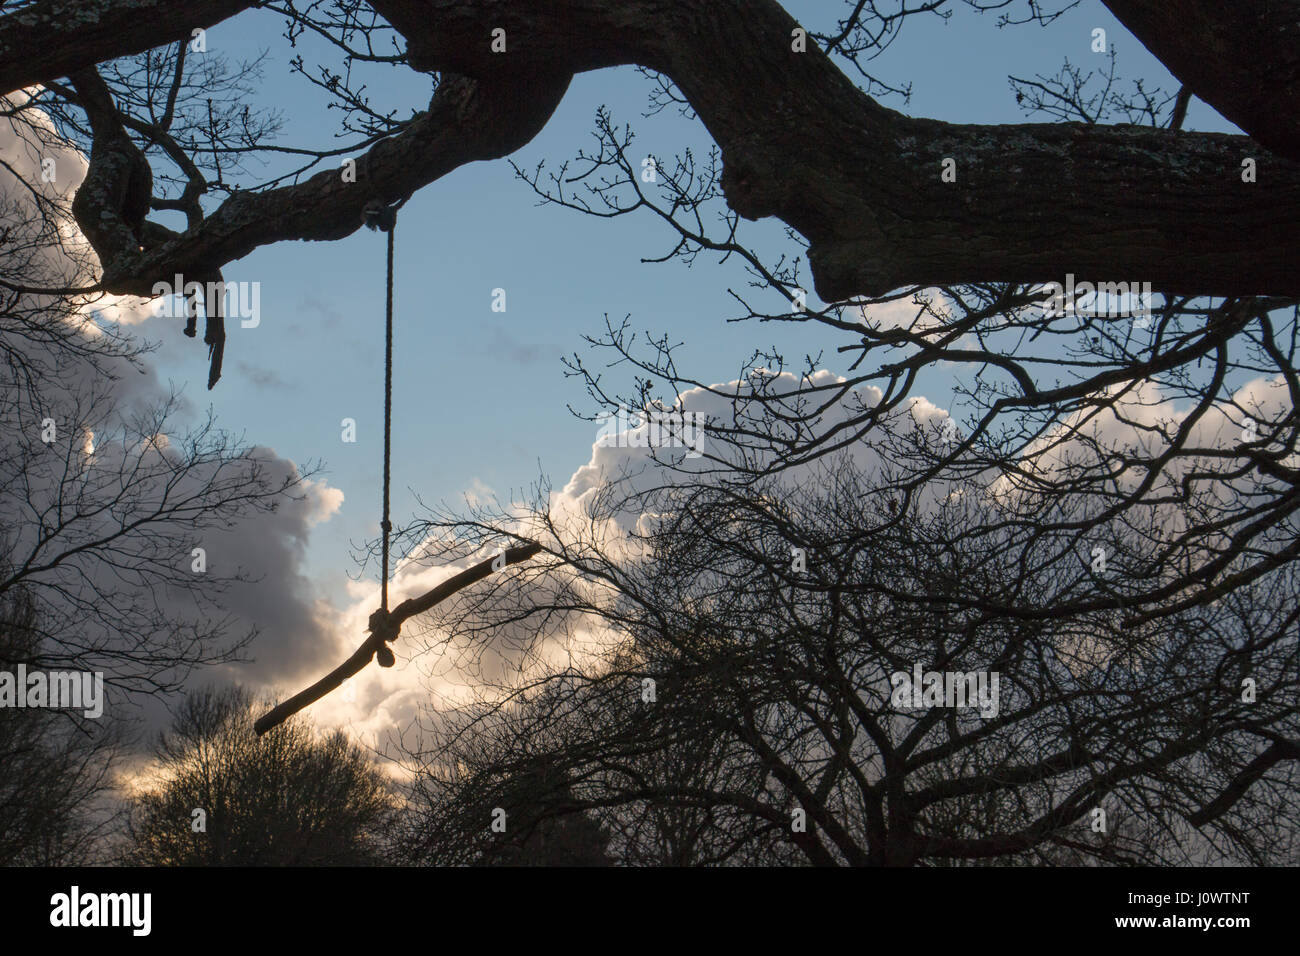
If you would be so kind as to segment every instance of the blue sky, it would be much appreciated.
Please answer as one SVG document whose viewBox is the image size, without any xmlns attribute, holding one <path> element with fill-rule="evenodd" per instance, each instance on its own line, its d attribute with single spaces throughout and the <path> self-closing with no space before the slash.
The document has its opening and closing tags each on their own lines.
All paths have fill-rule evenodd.
<svg viewBox="0 0 1300 956">
<path fill-rule="evenodd" d="M 739 263 L 641 264 L 641 257 L 662 254 L 672 242 L 665 226 L 647 215 L 602 221 L 552 206 L 542 208 L 504 160 L 465 167 L 419 192 L 402 211 L 397 237 L 397 273 L 393 515 L 398 525 L 417 512 L 416 499 L 456 502 L 466 490 L 484 485 L 504 495 L 546 474 L 559 486 L 589 458 L 597 426 L 572 417 L 565 405 L 591 410 L 580 383 L 565 377 L 559 360 L 603 327 L 605 313 L 685 342 L 679 357 L 689 373 L 709 381 L 729 381 L 756 346 L 775 346 L 797 365 L 805 353 L 825 350 L 833 372 L 837 339 L 821 328 L 725 323 L 737 310 L 726 290 L 747 282 Z M 196 408 L 211 403 L 224 426 L 295 461 L 321 460 L 328 483 L 345 494 L 334 518 L 315 527 L 303 567 L 327 599 L 356 571 L 350 547 L 377 532 L 381 471 L 384 237 L 364 230 L 334 243 L 288 243 L 262 248 L 226 269 L 225 280 L 261 282 L 261 325 L 254 329 L 230 328 L 223 381 L 205 393 L 206 352 L 180 335 L 180 319 L 153 319 L 142 328 L 164 344 L 156 357 L 159 377 L 181 384 Z M 1121 74 L 1173 92 L 1177 82 L 1096 2 L 1086 2 L 1049 27 L 996 27 L 996 19 L 956 4 L 950 21 L 916 16 L 872 69 L 892 84 L 912 83 L 912 99 L 887 98 L 884 103 L 909 114 L 970 123 L 1023 122 L 1006 76 L 1055 75 L 1066 58 L 1085 69 L 1104 67 L 1104 57 L 1090 53 L 1091 30 L 1101 26 L 1118 50 Z M 602 103 L 638 131 L 633 153 L 669 157 L 689 146 L 702 153 L 710 143 L 701 125 L 668 113 L 644 119 L 649 82 L 629 67 L 579 76 L 545 130 L 514 157 L 523 167 L 561 162 L 592 143 L 593 114 Z M 209 31 L 208 46 L 238 59 L 269 50 L 262 87 L 266 103 L 284 111 L 284 143 L 331 147 L 338 117 L 325 113 L 317 90 L 289 72 L 279 17 L 255 11 Z M 423 106 L 429 94 L 423 78 L 394 68 L 369 90 L 376 105 Z M 785 4 L 797 19 L 814 29 L 828 29 L 842 6 L 824 1 Z M 780 223 L 745 224 L 740 237 L 764 252 L 785 251 Z M 1193 102 L 1188 128 L 1232 130 L 1202 104 Z M 920 389 L 942 406 L 946 385 L 934 376 Z M 357 420 L 358 442 L 342 443 L 340 421 Z M 494 288 L 506 289 L 507 312 L 490 310 Z"/>
</svg>

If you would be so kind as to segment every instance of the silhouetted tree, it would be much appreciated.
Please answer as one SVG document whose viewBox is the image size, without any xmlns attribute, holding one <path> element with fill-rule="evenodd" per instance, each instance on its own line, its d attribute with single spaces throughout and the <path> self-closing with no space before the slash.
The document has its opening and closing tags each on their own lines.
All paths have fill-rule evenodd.
<svg viewBox="0 0 1300 956">
<path fill-rule="evenodd" d="M 85 719 L 81 714 L 41 708 L 0 707 L 0 865 L 88 865 L 103 861 L 103 840 L 117 819 L 106 798 L 113 784 L 111 773 L 120 747 L 115 727 L 104 714 L 97 720 Z M 20 590 L 0 595 L 0 671 L 14 674 L 19 663 L 33 669 L 39 665 L 39 631 L 35 626 L 35 607 Z"/>
<path fill-rule="evenodd" d="M 303 717 L 296 717 L 260 738 L 253 731 L 255 700 L 239 688 L 219 692 L 210 689 L 191 694 L 180 707 L 171 730 L 160 735 L 155 751 L 158 781 L 132 797 L 127 862 L 149 865 L 355 865 L 380 862 L 383 834 L 395 806 L 390 787 L 367 753 L 340 731 L 322 737 L 314 732 Z"/>
<path fill-rule="evenodd" d="M 1294 758 L 1300 725 L 1295 629 L 1300 622 L 1295 564 L 1190 609 L 1178 607 L 1133 627 L 1107 607 L 1078 609 L 1062 595 L 1117 587 L 1151 543 L 1122 524 L 1100 526 L 1117 562 L 1106 571 L 1047 534 L 1026 546 L 1013 531 L 987 532 L 987 512 L 999 508 L 973 484 L 950 483 L 902 505 L 885 490 L 891 482 L 843 459 L 784 483 L 771 480 L 739 489 L 711 478 L 641 472 L 592 496 L 579 519 L 563 511 L 449 520 L 436 540 L 504 534 L 513 527 L 547 543 L 549 556 L 499 575 L 492 591 L 463 592 L 429 626 L 441 652 L 463 654 L 463 666 L 503 656 L 518 667 L 483 685 L 480 705 L 431 713 L 421 745 L 407 748 L 415 779 L 410 846 L 432 861 L 487 829 L 483 806 L 504 805 L 518 776 L 543 763 L 569 783 L 562 801 L 532 801 L 532 818 L 588 811 L 615 835 L 609 852 L 624 862 L 661 862 L 686 813 L 694 843 L 676 862 L 944 865 L 1049 862 L 1183 864 L 1225 860 L 1294 863 L 1297 794 Z M 972 698 L 955 706 L 895 699 L 896 676 L 919 668 L 926 673 L 996 675 L 998 697 L 984 713 Z M 1180 527 L 1180 506 L 1171 503 L 1165 521 Z M 1063 517 L 1042 502 L 1045 525 Z"/>
<path fill-rule="evenodd" d="M 574 807 L 572 791 L 562 775 L 543 763 L 513 781 L 504 816 L 505 830 L 484 848 L 484 862 L 504 866 L 607 866 L 613 863 L 606 851 L 611 838 L 603 827 L 581 811 L 565 812 L 565 808 Z"/>
</svg>

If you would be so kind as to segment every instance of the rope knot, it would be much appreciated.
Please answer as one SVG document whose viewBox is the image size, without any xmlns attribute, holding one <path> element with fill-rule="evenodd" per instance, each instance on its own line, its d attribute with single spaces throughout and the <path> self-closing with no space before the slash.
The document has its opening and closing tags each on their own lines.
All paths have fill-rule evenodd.
<svg viewBox="0 0 1300 956">
<path fill-rule="evenodd" d="M 362 215 L 362 223 L 370 229 L 390 232 L 395 226 L 397 206 L 390 206 L 380 199 L 375 198 L 368 201 L 363 208 Z"/>
<path fill-rule="evenodd" d="M 392 667 L 395 662 L 395 657 L 387 645 L 398 637 L 401 623 L 395 621 L 386 609 L 381 607 L 373 612 L 370 616 L 368 624 L 370 633 L 385 642 L 377 647 L 375 655 L 377 661 L 381 667 Z"/>
</svg>

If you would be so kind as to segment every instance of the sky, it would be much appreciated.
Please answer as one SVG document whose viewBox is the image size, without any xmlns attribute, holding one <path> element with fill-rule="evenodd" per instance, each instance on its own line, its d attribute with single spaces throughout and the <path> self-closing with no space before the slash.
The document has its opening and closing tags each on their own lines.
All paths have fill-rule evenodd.
<svg viewBox="0 0 1300 956">
<path fill-rule="evenodd" d="M 561 356 L 586 350 L 581 336 L 599 334 L 607 315 L 684 343 L 678 357 L 687 374 L 708 382 L 730 382 L 756 346 L 774 347 L 795 364 L 824 349 L 832 373 L 841 339 L 818 327 L 727 322 L 738 310 L 727 289 L 744 289 L 747 278 L 739 263 L 645 264 L 640 259 L 663 254 L 673 243 L 666 226 L 646 214 L 608 221 L 537 203 L 531 189 L 502 160 L 469 165 L 419 191 L 401 211 L 397 230 L 392 513 L 398 525 L 424 513 L 416 500 L 454 505 L 469 496 L 507 498 L 545 476 L 559 489 L 595 460 L 596 424 L 576 418 L 569 410 L 595 411 L 580 382 L 565 376 Z M 243 563 L 263 575 L 263 584 L 231 598 L 238 613 L 265 630 L 250 665 L 228 669 L 220 676 L 286 688 L 335 664 L 362 639 L 365 618 L 378 598 L 373 564 L 359 582 L 354 548 L 377 535 L 382 471 L 384 236 L 363 229 L 338 242 L 289 242 L 259 249 L 225 269 L 226 282 L 259 282 L 261 316 L 256 329 L 229 322 L 223 378 L 206 392 L 207 356 L 200 342 L 182 337 L 180 318 L 139 317 L 134 329 L 160 346 L 150 358 L 149 388 L 181 386 L 194 419 L 211 406 L 220 424 L 288 463 L 321 463 L 310 501 L 275 528 L 250 529 L 212 550 L 210 560 Z M 996 18 L 957 4 L 950 20 L 915 16 L 871 69 L 892 84 L 912 83 L 911 101 L 889 96 L 883 102 L 910 115 L 970 123 L 1022 123 L 1007 76 L 1055 75 L 1066 59 L 1086 69 L 1104 67 L 1105 58 L 1089 50 L 1097 26 L 1117 49 L 1121 74 L 1173 93 L 1178 83 L 1096 2 L 1086 1 L 1050 26 L 996 27 Z M 669 111 L 645 118 L 651 83 L 630 67 L 579 75 L 544 131 L 511 158 L 525 168 L 557 164 L 592 146 L 593 116 L 602 104 L 638 132 L 632 153 L 667 158 L 689 147 L 701 155 L 711 143 L 701 125 Z M 260 101 L 283 112 L 283 143 L 330 147 L 338 118 L 324 111 L 318 90 L 290 72 L 280 17 L 253 10 L 208 31 L 207 48 L 242 60 L 266 51 Z M 368 669 L 359 695 L 323 702 L 311 711 L 320 720 L 373 731 L 408 719 L 424 693 L 416 668 Z M 376 104 L 419 108 L 428 100 L 427 80 L 397 68 L 369 91 Z M 740 239 L 768 255 L 792 250 L 779 222 L 743 223 Z M 792 15 L 813 29 L 829 29 L 843 5 L 822 1 L 786 3 Z M 406 569 L 395 601 L 446 576 L 444 569 Z M 1202 103 L 1192 102 L 1187 128 L 1235 131 Z M 950 384 L 934 369 L 918 390 L 943 409 Z M 355 419 L 357 441 L 344 442 L 342 421 Z M 506 311 L 492 311 L 496 289 L 505 290 Z M 610 369 L 611 382 L 627 382 L 627 370 Z"/>
<path fill-rule="evenodd" d="M 539 207 L 531 190 L 503 160 L 466 166 L 420 191 L 401 212 L 397 240 L 395 322 L 393 511 L 398 523 L 417 508 L 414 497 L 455 502 L 468 490 L 508 492 L 547 474 L 561 484 L 588 455 L 597 425 L 574 418 L 566 406 L 592 411 L 579 382 L 565 377 L 560 357 L 584 348 L 581 336 L 600 332 L 606 315 L 680 340 L 686 368 L 702 380 L 727 381 L 756 345 L 775 345 L 792 359 L 840 344 L 829 332 L 811 328 L 725 322 L 738 313 L 727 291 L 746 283 L 740 264 L 702 257 L 694 265 L 640 263 L 670 248 L 667 227 L 645 215 L 602 221 L 554 206 Z M 314 530 L 305 568 L 329 595 L 340 590 L 355 567 L 349 546 L 377 533 L 382 441 L 384 236 L 364 230 L 336 243 L 292 242 L 259 249 L 226 269 L 226 280 L 260 281 L 262 320 L 257 329 L 231 329 L 223 381 L 205 394 L 206 354 L 195 342 L 179 338 L 180 319 L 146 323 L 145 332 L 165 343 L 157 370 L 181 384 L 196 405 L 210 401 L 223 424 L 297 462 L 320 460 L 344 500 L 332 519 Z M 1022 121 L 1006 76 L 1054 75 L 1064 61 L 1101 67 L 1104 57 L 1091 53 L 1092 30 L 1100 25 L 1119 52 L 1120 71 L 1173 91 L 1178 84 L 1097 2 L 1086 2 L 1051 26 L 996 27 L 994 18 L 957 5 L 951 20 L 915 16 L 872 69 L 893 83 L 912 82 L 912 101 L 884 100 L 912 115 L 979 124 Z M 667 112 L 645 119 L 649 82 L 631 67 L 581 74 L 542 133 L 511 158 L 527 169 L 544 159 L 551 166 L 592 145 L 593 113 L 602 104 L 638 132 L 634 147 L 662 157 L 711 144 L 701 125 Z M 285 141 L 322 145 L 319 91 L 287 73 L 285 43 L 275 43 L 278 17 L 255 11 L 210 30 L 208 44 L 237 58 L 267 48 L 265 87 L 286 116 Z M 787 250 L 779 223 L 745 223 L 741 237 L 764 250 Z M 825 30 L 838 6 L 824 1 L 787 5 L 796 19 Z M 1232 129 L 1197 101 L 1189 114 L 1189 128 Z M 351 417 L 359 423 L 355 445 L 342 442 L 340 420 Z M 506 312 L 492 312 L 493 289 L 506 291 Z M 417 85 L 396 103 L 421 103 Z"/>
</svg>

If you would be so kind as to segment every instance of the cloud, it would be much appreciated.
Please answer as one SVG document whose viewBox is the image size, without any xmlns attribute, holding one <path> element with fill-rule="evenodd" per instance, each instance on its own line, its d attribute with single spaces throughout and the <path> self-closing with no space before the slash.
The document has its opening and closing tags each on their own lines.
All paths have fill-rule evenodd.
<svg viewBox="0 0 1300 956">
<path fill-rule="evenodd" d="M 1079 409 L 1025 449 L 1020 458 L 1023 472 L 1047 479 L 1110 462 L 1123 454 L 1148 463 L 1169 451 L 1171 441 L 1188 422 L 1192 406 L 1181 407 L 1154 381 L 1144 380 L 1131 387 L 1116 384 L 1090 397 Z M 1155 491 L 1175 489 L 1189 472 L 1197 472 L 1197 483 L 1220 482 L 1220 474 L 1238 469 L 1241 463 L 1236 457 L 1214 459 L 1223 451 L 1235 449 L 1247 441 L 1252 418 L 1261 434 L 1267 430 L 1266 422 L 1282 420 L 1291 410 L 1289 392 L 1281 375 L 1270 378 L 1258 377 L 1242 384 L 1225 400 L 1213 402 L 1189 428 L 1180 452 L 1164 465 Z M 1000 499 L 1033 485 L 1008 473 L 992 485 L 990 494 Z M 1146 477 L 1146 468 L 1130 465 L 1115 477 L 1120 487 L 1133 488 Z M 1292 454 L 1281 462 L 1286 467 L 1297 467 L 1300 455 Z"/>
<path fill-rule="evenodd" d="M 502 324 L 493 322 L 489 325 L 491 340 L 480 349 L 481 353 L 497 359 L 504 358 L 513 363 L 521 365 L 533 365 L 550 357 L 557 357 L 564 351 L 555 345 L 537 343 L 529 344 L 521 343 L 509 334 Z"/>
<path fill-rule="evenodd" d="M 445 707 L 469 702 L 476 694 L 510 682 L 511 674 L 552 663 L 570 663 L 572 656 L 603 647 L 609 635 L 576 629 L 568 641 L 521 651 L 532 633 L 494 633 L 475 649 L 418 618 L 409 622 L 395 646 L 399 666 L 386 670 L 371 666 L 353 679 L 348 695 L 336 692 L 310 708 L 311 717 L 325 726 L 345 727 L 379 748 L 427 718 L 430 705 Z M 648 489 L 664 482 L 685 480 L 697 471 L 717 466 L 705 460 L 684 459 L 686 448 L 670 449 L 681 471 L 665 468 L 641 442 L 600 440 L 595 433 L 589 456 L 549 498 L 550 515 L 558 528 L 581 527 L 585 537 L 600 537 L 614 554 L 621 545 L 631 554 L 630 532 L 641 530 L 656 516 L 627 512 L 594 529 L 588 511 L 593 499 L 617 479 L 629 491 Z M 1143 423 L 1181 420 L 1181 413 L 1149 383 L 1120 405 L 1121 414 L 1098 419 L 1090 425 L 1103 440 L 1121 446 L 1144 436 Z M 341 661 L 363 641 L 367 616 L 378 604 L 378 586 L 359 582 L 350 587 L 348 607 L 334 621 L 337 640 L 329 667 Z M 412 559 L 399 563 L 390 584 L 390 604 L 421 594 L 483 557 L 476 555 L 431 566 Z M 752 391 L 755 382 L 732 381 L 685 392 L 675 410 L 727 421 L 733 409 L 728 394 Z M 923 396 L 914 396 L 891 421 L 890 428 L 939 434 L 949 420 L 949 413 Z M 1263 413 L 1278 414 L 1286 393 L 1276 382 L 1260 380 L 1242 385 L 1233 398 L 1243 405 L 1257 404 Z M 881 399 L 879 389 L 869 388 L 847 394 L 826 412 L 821 426 L 830 428 Z M 1225 407 L 1200 424 L 1196 441 L 1219 440 L 1240 428 L 1240 416 Z M 869 476 L 881 466 L 881 458 L 869 442 L 857 441 L 845 450 L 862 474 Z M 492 489 L 476 479 L 464 493 L 469 508 L 490 505 L 495 497 Z M 809 463 L 787 470 L 783 479 L 796 486 L 812 480 L 817 466 Z M 784 373 L 765 379 L 768 389 L 789 390 L 800 384 L 796 376 Z M 824 370 L 813 377 L 811 385 L 829 387 L 845 381 Z M 932 505 L 946 495 L 945 486 L 937 482 L 924 499 Z M 1043 454 L 1043 468 L 1065 449 L 1061 445 Z M 525 509 L 502 501 L 505 510 L 524 514 Z M 542 540 L 546 535 L 533 528 L 532 535 Z M 522 522 L 516 530 L 530 533 Z"/>
<path fill-rule="evenodd" d="M 32 383 L 15 362 L 0 366 L 0 525 L 18 554 L 50 555 L 113 527 L 126 514 L 144 511 L 150 494 L 161 493 L 184 444 L 183 432 L 197 423 L 194 408 L 161 383 L 148 353 L 136 365 L 119 355 L 94 351 L 104 332 L 85 318 L 93 314 L 107 326 L 135 326 L 153 317 L 154 305 L 135 298 L 96 297 L 69 314 L 51 297 L 26 296 L 2 317 L 17 328 L 29 312 L 67 326 L 64 341 L 27 337 L 19 340 L 30 368 L 58 371 Z M 234 584 L 220 596 L 220 612 L 229 615 L 233 635 L 259 629 L 249 664 L 207 668 L 194 675 L 193 683 L 239 680 L 261 687 L 293 685 L 334 664 L 338 647 L 351 637 L 303 570 L 312 528 L 337 513 L 343 493 L 318 480 L 303 482 L 298 500 L 285 500 L 271 513 L 228 515 L 201 535 L 210 574 L 243 571 L 252 581 Z M 31 246 L 17 251 L 13 242 L 0 251 L 0 270 L 11 282 L 85 284 L 93 274 L 94 259 L 70 214 L 70 202 L 86 171 L 86 159 L 69 144 L 60 142 L 44 113 L 32 109 L 0 120 L 0 201 Z M 28 578 L 57 614 L 61 604 L 73 622 L 80 602 L 108 594 L 127 620 L 134 607 L 163 611 L 176 621 L 201 620 L 212 609 L 199 607 L 183 589 L 147 584 L 151 579 L 122 562 L 124 556 L 90 548 Z M 141 635 L 96 633 L 94 624 L 86 621 L 81 632 L 62 636 L 91 662 L 114 641 L 127 647 Z M 131 476 L 134 462 L 151 478 L 138 482 L 139 499 L 99 512 L 85 506 L 115 492 L 112 482 L 124 472 Z M 174 412 L 166 433 L 145 444 L 123 445 L 153 410 L 171 400 Z M 298 474 L 297 465 L 265 446 L 249 451 L 272 483 Z M 66 501 L 75 493 L 79 509 L 44 546 L 39 535 L 50 536 L 49 510 L 40 503 Z M 38 438 L 30 410 L 38 405 L 58 427 L 60 439 L 48 445 Z M 75 489 L 57 457 L 63 447 L 80 450 Z M 176 478 L 172 498 L 197 492 L 203 473 Z M 175 526 L 155 525 L 158 536 L 194 531 L 181 513 Z M 167 717 L 154 701 L 142 711 L 150 730 Z M 43 203 L 56 232 L 42 232 L 38 203 Z M 188 555 L 175 555 L 169 568 L 191 561 Z M 145 541 L 138 541 L 136 555 L 151 554 Z M 272 372 L 261 385 L 280 384 Z M 25 102 L 22 94 L 9 98 L 10 105 Z"/>
<path fill-rule="evenodd" d="M 945 296 L 938 289 L 925 289 L 912 296 L 859 307 L 856 311 L 861 321 L 866 325 L 878 331 L 902 329 L 917 333 L 938 329 L 952 318 L 951 310 L 945 306 Z"/>
<path fill-rule="evenodd" d="M 474 647 L 437 629 L 425 620 L 411 620 L 394 646 L 399 666 L 385 670 L 372 665 L 350 681 L 347 695 L 337 691 L 309 708 L 312 718 L 323 725 L 345 727 L 378 746 L 415 724 L 432 704 L 442 707 L 469 702 L 476 693 L 488 692 L 526 669 L 572 661 L 603 646 L 609 635 L 579 629 L 571 641 L 526 648 L 534 635 L 522 628 L 504 626 Z M 650 450 L 632 436 L 614 445 L 594 438 L 589 457 L 549 499 L 551 517 L 559 528 L 583 528 L 584 535 L 599 534 L 611 553 L 633 554 L 629 533 L 650 517 L 637 512 L 622 515 L 593 529 L 588 511 L 592 499 L 616 479 L 629 489 L 645 489 L 717 466 L 703 459 L 684 459 L 687 448 L 669 449 L 684 471 L 677 474 L 654 460 Z M 390 605 L 423 593 L 484 557 L 473 555 L 431 566 L 414 559 L 398 563 L 389 587 Z M 351 585 L 349 606 L 338 615 L 334 664 L 339 663 L 363 641 L 367 618 L 378 604 L 378 585 L 358 582 Z M 732 413 L 728 393 L 745 393 L 756 387 L 754 382 L 734 381 L 684 392 L 675 411 L 721 420 Z M 853 413 L 860 404 L 872 404 L 881 398 L 877 388 L 847 394 L 842 404 L 829 410 L 824 423 L 829 428 Z M 491 505 L 497 496 L 477 478 L 463 494 L 469 508 Z M 863 442 L 848 450 L 861 469 L 870 472 L 880 463 L 877 454 Z M 916 399 L 910 407 L 921 426 L 947 414 L 924 399 Z M 789 390 L 800 384 L 796 376 L 784 373 L 765 379 L 768 389 Z M 841 385 L 845 380 L 823 370 L 811 380 L 817 386 Z M 806 480 L 816 466 L 808 465 L 793 469 L 786 477 L 794 483 Z M 521 522 L 517 532 L 545 541 L 548 535 Z M 526 510 L 507 501 L 498 503 L 508 511 L 524 515 Z M 602 585 L 569 581 L 570 586 L 599 589 Z M 915 428 L 912 417 L 903 416 L 899 427 Z M 631 430 L 644 433 L 650 426 L 642 424 Z"/>
<path fill-rule="evenodd" d="M 248 382 L 255 388 L 276 389 L 286 389 L 290 387 L 289 382 L 282 377 L 278 370 L 255 366 L 241 360 L 236 362 L 236 367 L 240 374 L 240 380 Z"/>
</svg>

